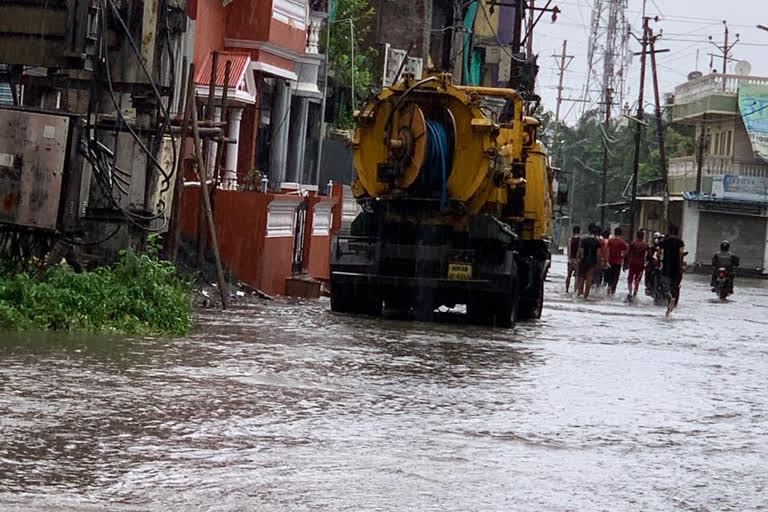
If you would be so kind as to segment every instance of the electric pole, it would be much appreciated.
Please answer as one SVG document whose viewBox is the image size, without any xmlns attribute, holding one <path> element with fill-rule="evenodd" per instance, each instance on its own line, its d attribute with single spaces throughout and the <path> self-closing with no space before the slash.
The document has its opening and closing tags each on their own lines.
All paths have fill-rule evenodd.
<svg viewBox="0 0 768 512">
<path fill-rule="evenodd" d="M 601 208 L 601 226 L 603 230 L 606 225 L 606 212 L 607 190 L 607 181 L 609 157 L 608 142 L 612 104 L 612 99 L 613 89 L 607 88 L 605 92 L 606 104 L 605 102 L 606 113 L 604 123 L 604 135 L 603 133 L 604 146 L 602 168 Z"/>
<path fill-rule="evenodd" d="M 529 15 L 527 35 L 527 51 L 528 57 L 533 57 L 533 33 L 535 10 L 535 0 L 529 0 Z"/>
<path fill-rule="evenodd" d="M 553 58 L 560 59 L 558 64 L 559 72 L 559 84 L 557 88 L 558 92 L 556 108 L 555 123 L 558 123 L 560 118 L 561 107 L 563 100 L 562 96 L 563 90 L 564 73 L 574 57 L 573 55 L 567 55 L 567 40 L 563 41 L 562 53 L 560 56 L 556 55 L 552 55 Z"/>
<path fill-rule="evenodd" d="M 641 67 L 637 115 L 636 121 L 635 144 L 633 162 L 632 189 L 630 207 L 631 216 L 630 229 L 630 235 L 634 237 L 636 210 L 639 163 L 642 129 L 644 122 L 644 93 L 646 66 L 646 57 L 648 40 L 649 18 L 645 17 L 643 23 L 643 32 L 641 58 Z"/>
<path fill-rule="evenodd" d="M 463 83 L 462 79 L 464 51 L 466 50 L 465 46 L 462 14 L 463 14 L 462 0 L 455 0 L 453 11 L 453 33 L 451 49 L 453 58 L 450 64 L 452 67 L 452 79 L 454 84 L 460 85 Z"/>
<path fill-rule="evenodd" d="M 667 227 L 669 219 L 669 201 L 668 178 L 667 166 L 665 150 L 665 142 L 658 79 L 655 53 L 662 53 L 670 50 L 655 50 L 655 43 L 658 36 L 653 36 L 653 32 L 649 27 L 648 32 L 648 36 L 650 48 L 650 54 L 655 101 L 655 112 L 660 159 L 660 169 L 662 177 L 663 207 L 663 226 Z"/>
<path fill-rule="evenodd" d="M 700 194 L 702 190 L 703 164 L 704 158 L 704 152 L 706 141 L 706 112 L 703 116 L 702 122 L 699 128 L 700 131 L 699 136 L 697 156 L 697 164 L 696 187 L 696 193 Z"/>
<path fill-rule="evenodd" d="M 727 64 L 730 59 L 729 55 L 734 46 L 740 42 L 740 35 L 736 33 L 736 39 L 733 43 L 729 45 L 729 31 L 726 20 L 723 20 L 724 30 L 724 42 L 723 46 L 718 45 L 712 40 L 712 36 L 709 36 L 709 41 L 722 55 L 723 62 L 722 65 L 722 74 L 726 76 L 727 70 Z M 722 88 L 724 92 L 726 89 L 726 83 L 725 76 L 723 76 L 723 80 Z"/>
</svg>

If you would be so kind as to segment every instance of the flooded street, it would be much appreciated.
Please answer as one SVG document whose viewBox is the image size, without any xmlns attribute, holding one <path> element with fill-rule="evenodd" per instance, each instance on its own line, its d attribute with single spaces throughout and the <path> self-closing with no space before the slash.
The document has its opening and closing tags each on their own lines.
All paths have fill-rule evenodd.
<svg viewBox="0 0 768 512">
<path fill-rule="evenodd" d="M 767 510 L 768 498 L 768 282 L 737 280 L 735 296 L 727 303 L 717 303 L 705 276 L 685 276 L 680 306 L 669 319 L 645 297 L 633 305 L 600 294 L 588 303 L 564 294 L 564 258 L 558 257 L 550 274 L 543 320 L 519 325 L 512 331 L 471 327 L 457 323 L 424 324 L 331 315 L 327 299 L 304 304 L 273 302 L 226 313 L 204 313 L 199 332 L 180 340 L 126 339 L 64 335 L 0 334 L 0 510 L 126 510 L 541 511 L 644 510 L 729 511 Z"/>
</svg>

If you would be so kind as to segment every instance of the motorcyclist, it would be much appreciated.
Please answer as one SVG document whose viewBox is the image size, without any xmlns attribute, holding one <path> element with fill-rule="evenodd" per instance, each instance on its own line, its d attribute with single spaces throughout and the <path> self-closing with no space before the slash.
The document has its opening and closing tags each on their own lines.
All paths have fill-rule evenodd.
<svg viewBox="0 0 768 512">
<path fill-rule="evenodd" d="M 716 285 L 720 268 L 725 268 L 727 274 L 728 294 L 733 293 L 734 272 L 734 268 L 739 266 L 740 262 L 740 258 L 730 251 L 730 244 L 728 240 L 723 240 L 720 245 L 720 251 L 714 254 L 712 260 L 712 268 L 713 266 L 711 282 L 712 291 L 716 291 Z"/>
<path fill-rule="evenodd" d="M 658 231 L 654 233 L 652 241 L 646 256 L 645 285 L 645 292 L 647 296 L 653 296 L 655 287 L 656 287 L 657 271 L 660 267 L 659 254 L 660 245 L 664 238 L 664 236 Z"/>
</svg>

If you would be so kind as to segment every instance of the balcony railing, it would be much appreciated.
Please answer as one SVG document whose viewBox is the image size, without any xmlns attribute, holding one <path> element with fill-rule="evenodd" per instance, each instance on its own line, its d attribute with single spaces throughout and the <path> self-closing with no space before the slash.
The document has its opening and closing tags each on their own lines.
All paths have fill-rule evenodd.
<svg viewBox="0 0 768 512">
<path fill-rule="evenodd" d="M 744 81 L 753 84 L 759 84 L 764 85 L 768 84 L 768 77 L 759 77 L 743 75 L 721 74 L 710 74 L 700 78 L 689 81 L 675 88 L 675 104 L 681 104 L 688 103 L 709 96 L 717 94 L 724 95 L 736 95 L 738 92 L 739 82 Z"/>
<path fill-rule="evenodd" d="M 734 159 L 731 157 L 709 155 L 704 157 L 702 168 L 702 176 L 726 175 L 755 176 L 768 177 L 768 163 L 758 159 Z M 695 155 L 686 157 L 672 158 L 669 162 L 669 178 L 682 177 L 696 177 L 698 165 Z"/>
</svg>

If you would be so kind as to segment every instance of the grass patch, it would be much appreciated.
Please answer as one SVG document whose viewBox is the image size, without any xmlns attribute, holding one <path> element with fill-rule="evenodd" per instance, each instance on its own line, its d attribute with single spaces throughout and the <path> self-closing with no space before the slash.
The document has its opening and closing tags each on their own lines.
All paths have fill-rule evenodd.
<svg viewBox="0 0 768 512">
<path fill-rule="evenodd" d="M 155 250 L 146 255 L 127 251 L 122 253 L 116 265 L 78 274 L 66 266 L 52 266 L 35 274 L 6 269 L 0 271 L 0 327 L 10 329 L 62 330 L 125 334 L 158 334 L 185 335 L 192 325 L 192 284 L 179 277 L 172 263 L 158 260 Z"/>
</svg>

